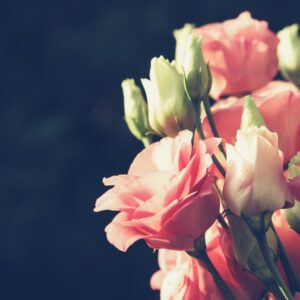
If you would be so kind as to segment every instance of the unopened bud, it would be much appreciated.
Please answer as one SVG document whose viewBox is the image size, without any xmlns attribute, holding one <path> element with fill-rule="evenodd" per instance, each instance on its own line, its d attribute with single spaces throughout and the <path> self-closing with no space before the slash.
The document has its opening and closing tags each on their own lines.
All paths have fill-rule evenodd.
<svg viewBox="0 0 300 300">
<path fill-rule="evenodd" d="M 125 115 L 124 117 L 130 131 L 136 138 L 142 141 L 146 137 L 149 132 L 150 127 L 149 126 L 147 109 L 147 105 L 142 94 L 140 89 L 135 83 L 134 79 L 127 79 L 122 82 L 122 87 L 124 99 L 124 111 Z"/>
<path fill-rule="evenodd" d="M 183 28 L 181 29 L 174 30 L 174 36 L 176 40 L 176 45 L 175 58 L 176 64 L 180 70 L 182 67 L 185 77 L 187 90 L 189 94 L 192 99 L 199 99 L 201 100 L 208 95 L 211 85 L 211 77 L 209 69 L 206 63 L 205 63 L 201 47 L 201 38 L 197 36 L 194 32 L 194 26 L 190 24 L 185 24 Z"/>
<path fill-rule="evenodd" d="M 184 85 L 184 79 L 182 74 L 178 72 L 174 62 L 172 64 L 162 56 L 158 58 L 154 58 L 151 60 L 150 79 L 142 79 L 142 83 L 146 92 L 149 112 L 149 122 L 152 129 L 159 134 L 163 136 L 169 136 L 173 137 L 177 135 L 179 131 L 186 129 L 193 130 L 194 126 L 194 114 L 192 104 L 187 95 Z"/>
<path fill-rule="evenodd" d="M 263 280 L 267 280 L 273 277 L 272 275 L 261 253 L 259 245 L 250 228 L 243 218 L 232 214 L 228 214 L 228 219 L 233 245 L 235 257 L 241 266 L 242 266 L 248 271 L 252 273 L 259 278 Z M 273 257 L 275 259 L 278 251 L 277 246 L 277 240 L 273 231 L 270 227 L 266 233 L 267 241 Z"/>
<path fill-rule="evenodd" d="M 293 24 L 293 25 L 286 27 L 277 33 L 280 40 L 280 42 L 277 48 L 277 52 L 278 56 L 280 69 L 283 76 L 288 80 L 292 82 L 300 88 L 300 37 L 298 33 L 299 29 L 299 24 Z"/>
</svg>

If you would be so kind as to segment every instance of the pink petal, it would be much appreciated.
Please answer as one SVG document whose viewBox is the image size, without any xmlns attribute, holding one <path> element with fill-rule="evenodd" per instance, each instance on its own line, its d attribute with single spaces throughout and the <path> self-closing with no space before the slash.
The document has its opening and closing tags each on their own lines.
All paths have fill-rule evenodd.
<svg viewBox="0 0 300 300">
<path fill-rule="evenodd" d="M 240 215 L 242 209 L 250 199 L 252 191 L 253 172 L 251 167 L 249 163 L 238 153 L 232 145 L 226 144 L 227 159 L 228 161 L 225 180 L 223 189 L 224 199 L 229 209 L 231 209 L 235 214 Z"/>
<path fill-rule="evenodd" d="M 143 238 L 145 236 L 144 235 L 140 233 L 133 227 L 123 227 L 122 222 L 126 221 L 128 217 L 127 214 L 123 213 L 119 213 L 113 220 L 105 229 L 105 231 L 107 235 L 107 240 L 112 244 L 118 249 L 121 251 L 126 252 L 129 247 L 138 240 Z"/>
<path fill-rule="evenodd" d="M 162 283 L 164 275 L 164 272 L 160 270 L 156 272 L 152 275 L 152 276 L 150 280 L 150 285 L 153 290 L 160 290 Z"/>
</svg>

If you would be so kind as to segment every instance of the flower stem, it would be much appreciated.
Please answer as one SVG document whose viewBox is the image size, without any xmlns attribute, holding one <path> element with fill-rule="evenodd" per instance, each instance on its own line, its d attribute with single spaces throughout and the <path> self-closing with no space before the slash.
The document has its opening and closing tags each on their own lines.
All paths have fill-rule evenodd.
<svg viewBox="0 0 300 300">
<path fill-rule="evenodd" d="M 196 129 L 198 133 L 201 140 L 204 140 L 205 138 L 205 137 L 201 122 L 201 116 L 200 118 L 201 112 L 201 108 L 200 103 L 197 103 L 197 102 L 193 105 L 195 113 Z"/>
<path fill-rule="evenodd" d="M 290 263 L 289 259 L 287 255 L 284 247 L 274 227 L 273 223 L 271 223 L 272 230 L 273 230 L 276 236 L 278 243 L 278 247 L 279 257 L 283 267 L 292 293 L 295 293 L 296 291 L 300 291 L 300 287 L 297 276 L 292 267 Z"/>
<path fill-rule="evenodd" d="M 222 165 L 218 160 L 216 156 L 213 154 L 212 157 L 212 159 L 215 164 L 222 175 L 224 178 L 226 173 L 225 170 Z"/>
<path fill-rule="evenodd" d="M 207 254 L 206 247 L 205 236 L 203 235 L 194 241 L 194 249 L 190 251 L 187 251 L 188 254 L 198 260 L 200 265 L 203 264 L 207 271 L 209 271 L 213 278 L 217 287 L 218 287 L 224 296 L 225 300 L 235 300 L 235 298 L 230 290 L 225 283 Z"/>
<path fill-rule="evenodd" d="M 201 112 L 201 108 L 200 103 L 195 102 L 198 104 L 194 104 L 195 115 L 196 123 L 196 129 L 199 135 L 200 139 L 205 139 L 205 137 L 201 122 L 201 117 L 200 119 Z M 212 159 L 215 164 L 222 175 L 224 178 L 225 176 L 225 170 L 222 165 L 214 154 L 212 155 Z"/>
<path fill-rule="evenodd" d="M 220 224 L 223 228 L 228 229 L 229 228 L 227 223 L 225 221 L 220 213 L 219 213 L 217 217 L 217 219 Z"/>
<path fill-rule="evenodd" d="M 277 292 L 280 291 L 282 297 L 278 299 L 289 300 L 293 300 L 293 297 L 291 293 L 285 283 L 281 277 L 275 264 L 274 263 L 272 255 L 271 255 L 269 247 L 267 242 L 266 235 L 265 231 L 255 235 L 262 254 L 266 264 L 268 267 L 271 273 L 272 274 L 277 287 L 278 287 Z M 274 296 L 278 296 L 280 295 L 276 295 Z"/>
<path fill-rule="evenodd" d="M 152 141 L 151 137 L 145 136 L 147 137 L 142 138 L 141 140 L 145 148 L 151 144 L 152 142 Z"/>
<path fill-rule="evenodd" d="M 216 137 L 220 137 L 217 129 L 211 112 L 209 100 L 209 97 L 206 97 L 203 102 L 204 102 L 204 107 L 207 118 L 208 121 L 213 134 Z M 224 148 L 221 142 L 219 145 L 220 152 L 221 151 L 225 158 L 226 158 L 226 153 Z"/>
<path fill-rule="evenodd" d="M 201 260 L 205 265 L 207 269 L 211 274 L 212 275 L 217 286 L 220 290 L 224 296 L 225 299 L 228 300 L 234 300 L 235 298 L 230 290 L 223 280 L 222 278 L 213 264 L 207 254 L 206 251 L 204 251 L 199 258 L 200 262 Z"/>
<path fill-rule="evenodd" d="M 285 299 L 282 295 L 282 293 L 275 281 L 274 279 L 270 279 L 265 281 L 264 282 L 269 291 L 275 296 L 277 300 L 285 300 Z M 263 299 L 269 299 L 264 297 Z"/>
</svg>

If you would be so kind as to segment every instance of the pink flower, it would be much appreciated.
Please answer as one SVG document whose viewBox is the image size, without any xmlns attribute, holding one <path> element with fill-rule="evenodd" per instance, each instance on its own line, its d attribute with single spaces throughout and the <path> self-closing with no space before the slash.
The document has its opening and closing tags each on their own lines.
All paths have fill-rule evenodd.
<svg viewBox="0 0 300 300">
<path fill-rule="evenodd" d="M 161 294 L 161 300 L 182 300 L 199 299 L 214 300 L 225 299 L 216 285 L 212 276 L 203 263 L 183 252 L 163 249 L 159 251 L 158 258 L 160 269 L 152 277 L 150 282 L 152 289 L 159 289 Z M 248 300 L 257 298 L 262 289 L 262 285 L 249 273 L 245 271 L 238 265 L 234 258 L 230 235 L 224 229 L 215 225 L 207 231 L 206 237 L 208 246 L 207 250 L 210 258 L 214 264 L 222 278 L 237 298 Z"/>
<path fill-rule="evenodd" d="M 144 239 L 151 248 L 163 248 L 183 250 L 192 249 L 194 240 L 204 233 L 207 228 L 214 222 L 219 210 L 219 201 L 213 188 L 213 178 L 209 172 L 212 165 L 211 155 L 219 143 L 219 139 L 209 139 L 205 141 L 195 141 L 192 146 L 193 133 L 187 130 L 180 132 L 176 138 L 167 137 L 149 146 L 136 157 L 131 165 L 127 175 L 114 176 L 103 181 L 107 185 L 115 186 L 97 199 L 95 211 L 110 210 L 121 211 L 105 229 L 109 242 L 116 246 L 119 250 L 124 251 L 135 242 L 140 239 Z"/>
<path fill-rule="evenodd" d="M 261 213 L 265 211 L 274 211 L 278 209 L 283 208 L 287 201 L 293 203 L 294 200 L 289 190 L 287 182 L 283 174 L 282 161 L 282 157 L 278 147 L 278 138 L 276 133 L 273 133 L 263 126 L 259 128 L 256 127 L 237 131 L 237 141 L 235 146 L 226 143 L 227 157 L 227 167 L 223 191 L 225 201 L 228 208 L 238 215 L 242 213 L 249 215 Z"/>
<path fill-rule="evenodd" d="M 272 131 L 278 133 L 279 147 L 284 154 L 284 161 L 287 161 L 300 150 L 300 120 L 299 116 L 300 106 L 300 92 L 293 84 L 280 81 L 272 81 L 264 87 L 252 93 L 253 98 L 261 113 L 265 121 L 267 127 Z M 213 108 L 213 116 L 220 135 L 226 142 L 233 144 L 235 139 L 236 133 L 240 126 L 241 119 L 243 108 L 243 100 L 233 97 L 231 97 L 226 100 L 218 102 Z M 203 125 L 206 135 L 212 135 L 207 121 L 205 118 Z"/>
<path fill-rule="evenodd" d="M 212 75 L 212 85 L 211 94 L 213 98 L 217 99 L 225 95 L 230 95 L 248 92 L 263 86 L 275 76 L 278 70 L 278 63 L 276 53 L 276 48 L 278 43 L 278 39 L 274 33 L 269 30 L 267 22 L 252 19 L 249 12 L 243 12 L 235 19 L 228 20 L 222 23 L 214 23 L 205 25 L 196 29 L 196 33 L 203 36 L 202 48 L 204 56 L 210 67 Z"/>
</svg>

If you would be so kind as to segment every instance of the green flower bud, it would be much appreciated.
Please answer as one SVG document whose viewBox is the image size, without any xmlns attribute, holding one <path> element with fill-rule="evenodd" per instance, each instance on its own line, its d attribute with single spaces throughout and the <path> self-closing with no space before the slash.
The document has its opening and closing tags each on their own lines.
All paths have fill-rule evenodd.
<svg viewBox="0 0 300 300">
<path fill-rule="evenodd" d="M 243 111 L 240 128 L 244 130 L 251 127 L 255 127 L 265 126 L 265 123 L 261 114 L 255 103 L 250 95 L 249 95 L 245 97 L 244 98 L 243 107 Z"/>
<path fill-rule="evenodd" d="M 300 37 L 298 34 L 299 24 L 293 24 L 293 25 L 286 27 L 277 33 L 280 40 L 280 42 L 278 46 L 277 51 L 279 62 L 280 69 L 282 74 L 287 80 L 291 81 L 300 88 Z"/>
<path fill-rule="evenodd" d="M 265 281 L 273 277 L 269 269 L 265 263 L 265 261 L 262 255 L 258 244 L 250 229 L 250 228 L 242 217 L 239 217 L 233 214 L 229 214 L 228 219 L 234 250 L 235 257 L 238 262 L 248 271 L 252 273 L 259 278 Z M 277 257 L 278 248 L 276 236 L 270 227 L 266 233 L 268 244 L 272 252 L 274 259 L 278 258 Z"/>
<path fill-rule="evenodd" d="M 211 85 L 211 77 L 209 69 L 206 63 L 205 63 L 201 48 L 201 39 L 195 35 L 194 30 L 194 26 L 191 24 L 185 24 L 183 28 L 175 30 L 173 33 L 176 40 L 175 62 L 180 70 L 182 67 L 186 80 L 186 84 L 187 90 L 189 94 L 192 99 L 202 99 L 208 95 Z"/>
<path fill-rule="evenodd" d="M 178 72 L 174 62 L 171 63 L 163 57 L 151 59 L 150 80 L 146 79 L 142 79 L 142 83 L 144 87 L 147 96 L 149 115 L 149 122 L 152 129 L 159 134 L 163 136 L 176 136 L 179 131 L 185 129 L 193 130 L 195 122 L 194 121 L 194 114 L 192 104 L 187 95 L 184 85 L 184 80 L 183 75 Z"/>
<path fill-rule="evenodd" d="M 286 209 L 285 210 L 285 214 L 287 221 L 293 230 L 300 234 L 300 202 L 296 201 L 295 200 L 295 204 L 292 208 Z M 288 179 L 292 179 L 300 175 L 300 152 L 298 152 L 291 160 L 289 164 L 288 171 Z"/>
<path fill-rule="evenodd" d="M 143 141 L 150 130 L 148 119 L 147 105 L 142 94 L 140 89 L 135 83 L 134 79 L 126 79 L 121 84 L 123 92 L 124 100 L 124 109 L 125 115 L 124 117 L 130 131 L 137 139 Z"/>
</svg>

